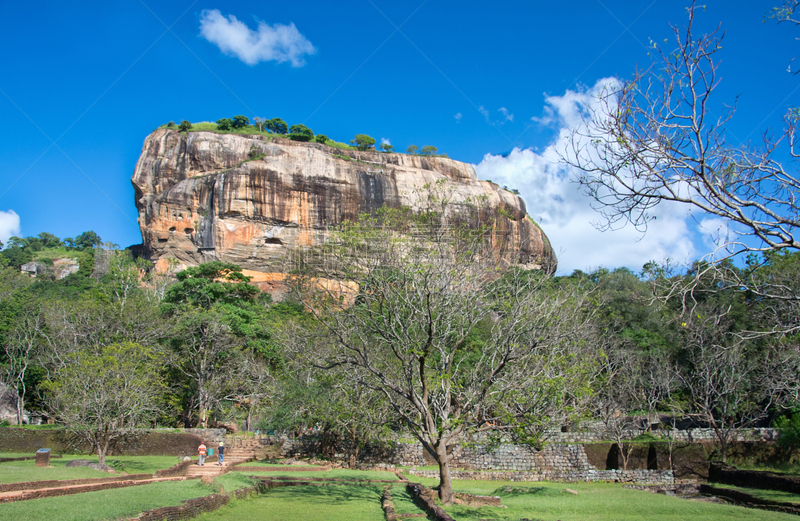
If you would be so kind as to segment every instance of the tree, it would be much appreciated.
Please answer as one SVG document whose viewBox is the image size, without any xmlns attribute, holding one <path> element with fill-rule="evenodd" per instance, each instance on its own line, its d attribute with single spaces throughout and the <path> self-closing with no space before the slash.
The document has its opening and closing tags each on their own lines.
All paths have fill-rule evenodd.
<svg viewBox="0 0 800 521">
<path fill-rule="evenodd" d="M 232 129 L 233 121 L 229 118 L 223 118 L 219 120 L 217 120 L 217 130 L 223 131 L 227 131 Z"/>
<path fill-rule="evenodd" d="M 91 249 L 101 244 L 102 242 L 101 238 L 96 232 L 92 231 L 87 231 L 78 235 L 75 239 L 75 247 L 80 250 Z"/>
<path fill-rule="evenodd" d="M 145 426 L 163 410 L 161 399 L 166 389 L 159 370 L 162 366 L 162 361 L 154 350 L 134 343 L 120 343 L 101 348 L 97 353 L 83 352 L 74 353 L 67 364 L 56 373 L 55 378 L 45 384 L 46 402 L 53 415 L 72 432 L 92 445 L 98 454 L 99 463 L 105 464 L 105 457 L 112 442 Z"/>
<path fill-rule="evenodd" d="M 499 430 L 535 443 L 546 429 L 576 413 L 587 387 L 597 347 L 590 322 L 591 307 L 577 286 L 553 287 L 548 276 L 512 267 L 504 270 L 491 245 L 491 233 L 478 224 L 479 207 L 463 203 L 459 223 L 444 219 L 451 198 L 434 187 L 425 187 L 419 213 L 387 209 L 339 228 L 328 243 L 303 260 L 293 293 L 319 321 L 322 335 L 287 339 L 318 368 L 341 369 L 342 378 L 382 395 L 400 420 L 438 464 L 440 477 L 439 496 L 448 505 L 453 499 L 449 467 L 466 433 Z"/>
<path fill-rule="evenodd" d="M 236 115 L 232 120 L 231 127 L 235 129 L 245 128 L 244 127 L 250 124 L 249 118 L 245 116 L 241 115 Z"/>
<path fill-rule="evenodd" d="M 326 135 L 318 134 L 314 137 L 314 141 L 318 143 L 325 144 L 327 143 L 328 138 Z"/>
<path fill-rule="evenodd" d="M 684 325 L 686 332 L 684 357 L 686 365 L 684 370 L 679 373 L 679 377 L 690 397 L 692 409 L 713 429 L 719 443 L 722 462 L 726 461 L 729 445 L 736 428 L 749 426 L 765 417 L 776 397 L 767 377 L 770 364 L 765 362 L 744 339 L 727 334 L 730 325 L 729 308 L 715 306 L 709 303 L 697 308 L 690 319 Z"/>
<path fill-rule="evenodd" d="M 381 143 L 380 148 L 383 152 L 389 153 L 394 152 L 394 146 L 389 143 Z"/>
<path fill-rule="evenodd" d="M 376 140 L 368 135 L 362 134 L 357 134 L 351 142 L 351 144 L 355 146 L 360 150 L 364 151 L 374 147 Z"/>
<path fill-rule="evenodd" d="M 37 356 L 40 343 L 40 334 L 43 324 L 42 318 L 39 312 L 27 308 L 16 319 L 14 327 L 6 337 L 3 347 L 4 362 L 2 366 L 2 380 L 10 387 L 15 390 L 17 425 L 22 425 L 25 410 L 25 401 L 27 386 L 30 376 L 29 371 L 34 365 Z"/>
<path fill-rule="evenodd" d="M 192 127 L 192 123 L 186 120 L 182 120 L 179 126 L 179 131 L 182 132 L 188 132 Z"/>
<path fill-rule="evenodd" d="M 678 49 L 667 53 L 655 47 L 662 61 L 657 69 L 636 72 L 631 80 L 620 85 L 611 84 L 599 100 L 600 108 L 591 113 L 583 126 L 573 130 L 568 150 L 563 151 L 562 158 L 582 171 L 579 180 L 604 216 L 608 228 L 627 222 L 644 231 L 653 217 L 650 211 L 657 205 L 666 202 L 677 202 L 731 222 L 733 238 L 721 236 L 718 245 L 731 255 L 743 252 L 779 250 L 785 248 L 800 249 L 796 231 L 800 225 L 800 207 L 797 202 L 798 179 L 773 157 L 780 140 L 766 140 L 762 149 L 731 146 L 725 139 L 725 125 L 733 118 L 735 106 L 717 118 L 709 112 L 715 89 L 719 82 L 717 53 L 721 51 L 723 34 L 718 31 L 697 37 L 693 33 L 695 5 L 688 8 L 689 20 L 686 29 L 673 28 Z M 786 115 L 785 137 L 794 158 L 799 112 L 792 108 Z M 750 236 L 758 242 L 745 241 Z"/>
<path fill-rule="evenodd" d="M 178 282 L 167 290 L 162 303 L 162 312 L 174 321 L 174 329 L 171 341 L 173 367 L 188 379 L 186 401 L 190 412 L 197 410 L 197 421 L 205 427 L 208 420 L 208 412 L 226 397 L 236 396 L 239 392 L 238 383 L 244 382 L 236 377 L 238 368 L 253 355 L 268 356 L 269 348 L 264 345 L 267 334 L 259 325 L 259 317 L 248 309 L 248 304 L 252 303 L 259 292 L 258 288 L 249 284 L 249 278 L 243 275 L 240 266 L 216 261 L 185 269 L 177 274 Z M 250 348 L 248 352 L 242 350 L 246 347 Z"/>
<path fill-rule="evenodd" d="M 314 136 L 313 131 L 304 125 L 302 124 L 292 125 L 289 129 L 289 139 L 297 141 L 301 141 L 306 142 L 311 140 Z"/>
<path fill-rule="evenodd" d="M 434 156 L 437 154 L 438 150 L 436 147 L 432 146 L 425 146 L 421 149 L 420 154 L 423 155 L 430 156 Z"/>
<path fill-rule="evenodd" d="M 266 124 L 267 120 L 263 118 L 258 117 L 254 117 L 253 120 L 253 124 L 257 127 L 259 131 L 263 131 L 264 129 L 264 125 Z"/>
<path fill-rule="evenodd" d="M 419 149 L 420 148 L 415 145 L 409 145 L 407 148 L 406 153 L 409 154 L 413 155 L 417 154 L 417 153 Z"/>
<path fill-rule="evenodd" d="M 265 125 L 266 129 L 273 133 L 280 134 L 286 134 L 288 130 L 288 126 L 285 121 L 280 118 L 273 118 L 275 119 L 268 120 Z"/>
</svg>

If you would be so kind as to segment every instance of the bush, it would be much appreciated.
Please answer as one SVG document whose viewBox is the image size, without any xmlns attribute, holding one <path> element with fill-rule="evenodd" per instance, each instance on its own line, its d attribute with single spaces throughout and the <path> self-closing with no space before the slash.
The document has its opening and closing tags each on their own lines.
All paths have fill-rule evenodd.
<svg viewBox="0 0 800 521">
<path fill-rule="evenodd" d="M 233 123 L 232 119 L 226 118 L 221 118 L 223 119 L 217 120 L 217 129 L 220 130 L 224 131 L 231 130 Z"/>
<path fill-rule="evenodd" d="M 289 127 L 289 139 L 297 141 L 301 141 L 306 142 L 311 140 L 314 136 L 313 131 L 304 125 L 302 124 L 297 124 Z"/>
<path fill-rule="evenodd" d="M 318 143 L 324 144 L 326 143 L 328 139 L 326 135 L 319 134 L 315 136 L 314 141 Z"/>
<path fill-rule="evenodd" d="M 357 134 L 354 139 L 350 142 L 360 150 L 366 150 L 373 147 L 376 141 L 375 139 L 370 136 L 363 134 Z"/>
<path fill-rule="evenodd" d="M 249 118 L 242 115 L 238 115 L 233 118 L 231 123 L 231 127 L 236 129 L 243 128 L 250 124 Z"/>
<path fill-rule="evenodd" d="M 266 122 L 264 126 L 268 130 L 273 133 L 280 134 L 286 134 L 288 130 L 288 124 L 280 118 L 275 118 Z"/>
<path fill-rule="evenodd" d="M 179 131 L 184 132 L 190 130 L 192 127 L 192 123 L 186 120 L 182 120 L 179 126 Z"/>
</svg>

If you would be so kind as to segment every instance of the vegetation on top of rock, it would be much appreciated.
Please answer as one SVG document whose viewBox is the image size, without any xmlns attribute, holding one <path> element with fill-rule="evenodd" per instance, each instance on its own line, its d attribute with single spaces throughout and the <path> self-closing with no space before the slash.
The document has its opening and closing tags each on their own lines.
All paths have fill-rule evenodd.
<svg viewBox="0 0 800 521">
<path fill-rule="evenodd" d="M 295 124 L 290 127 L 288 136 L 290 140 L 298 141 L 307 142 L 311 140 L 314 136 L 313 130 L 302 124 Z"/>
<path fill-rule="evenodd" d="M 367 150 L 373 148 L 376 141 L 374 138 L 365 134 L 357 134 L 351 142 L 351 144 L 355 146 L 362 151 Z"/>
</svg>

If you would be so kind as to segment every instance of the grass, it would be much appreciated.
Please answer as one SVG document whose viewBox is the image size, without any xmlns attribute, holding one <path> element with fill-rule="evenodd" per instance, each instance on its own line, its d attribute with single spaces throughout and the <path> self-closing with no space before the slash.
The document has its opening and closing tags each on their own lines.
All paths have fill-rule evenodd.
<svg viewBox="0 0 800 521">
<path fill-rule="evenodd" d="M 345 519 L 349 521 L 374 521 L 384 519 L 380 501 L 383 488 L 378 486 L 330 485 L 328 486 L 305 486 L 277 488 L 259 496 L 243 500 L 233 501 L 215 512 L 207 513 L 195 518 L 199 521 L 256 519 L 319 521 L 327 521 L 333 519 Z"/>
<path fill-rule="evenodd" d="M 279 476 L 284 477 L 307 478 L 340 478 L 361 479 L 384 480 L 398 480 L 397 476 L 392 472 L 374 471 L 362 471 L 343 469 L 335 469 L 330 471 L 300 472 L 295 471 L 283 472 L 279 470 L 266 472 L 253 472 L 252 475 L 271 477 Z"/>
<path fill-rule="evenodd" d="M 516 520 L 527 518 L 539 521 L 581 521 L 589 519 L 593 521 L 614 521 L 639 520 L 645 518 L 680 521 L 708 521 L 724 519 L 769 520 L 786 520 L 795 519 L 792 515 L 720 504 L 697 502 L 644 491 L 625 489 L 620 484 L 598 483 L 509 483 L 492 481 L 454 481 L 454 490 L 479 495 L 499 495 L 507 508 L 486 507 L 476 508 L 460 505 L 450 506 L 445 510 L 457 520 Z M 414 478 L 427 486 L 435 486 L 439 480 Z M 524 492 L 505 492 L 503 486 L 527 490 Z M 566 487 L 576 491 L 577 495 L 566 492 Z"/>
<path fill-rule="evenodd" d="M 153 474 L 160 469 L 166 469 L 180 462 L 178 458 L 171 456 L 108 456 L 106 460 L 107 464 L 115 468 L 118 472 L 113 474 L 84 467 L 66 467 L 67 463 L 74 459 L 88 459 L 92 461 L 97 461 L 96 456 L 69 455 L 62 458 L 50 458 L 50 467 L 45 468 L 35 467 L 35 461 L 31 460 L 0 463 L 0 483 L 10 483 L 31 481 L 99 478 L 117 476 L 122 472 L 133 474 L 146 473 Z M 7 456 L 4 452 L 2 457 L 17 457 L 15 456 Z"/>
<path fill-rule="evenodd" d="M 788 463 L 790 462 L 768 464 L 762 463 L 755 463 L 746 461 L 736 462 L 736 468 L 742 470 L 747 470 L 773 472 L 781 474 L 800 475 L 800 463 Z"/>
<path fill-rule="evenodd" d="M 214 484 L 206 485 L 199 480 L 165 482 L 65 496 L 0 504 L 0 519 L 13 519 L 17 521 L 37 521 L 45 519 L 49 521 L 89 521 L 113 519 L 135 516 L 143 511 L 166 506 L 179 505 L 182 500 L 204 496 L 214 493 Z"/>
<path fill-rule="evenodd" d="M 711 484 L 716 488 L 724 488 L 744 493 L 760 499 L 790 503 L 800 504 L 800 495 L 789 492 L 763 489 L 757 489 L 733 486 L 731 485 L 716 483 Z"/>
</svg>

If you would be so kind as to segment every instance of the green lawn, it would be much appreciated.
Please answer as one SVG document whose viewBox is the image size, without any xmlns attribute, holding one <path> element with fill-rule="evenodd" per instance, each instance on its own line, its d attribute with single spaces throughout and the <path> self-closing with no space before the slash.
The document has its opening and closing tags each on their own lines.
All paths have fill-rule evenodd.
<svg viewBox="0 0 800 521">
<path fill-rule="evenodd" d="M 518 520 L 525 517 L 539 521 L 581 521 L 589 519 L 593 521 L 619 521 L 649 519 L 684 521 L 711 521 L 723 519 L 770 520 L 795 519 L 792 515 L 720 504 L 706 503 L 624 488 L 619 484 L 597 483 L 510 483 L 479 481 L 460 481 L 453 484 L 456 491 L 482 495 L 499 495 L 507 508 L 486 507 L 478 508 L 455 505 L 446 509 L 451 516 L 459 520 Z M 505 484 L 517 489 L 528 489 L 524 492 L 506 493 L 502 489 Z M 437 480 L 425 480 L 427 485 L 434 485 Z M 576 491 L 577 495 L 566 492 L 566 488 Z"/>
<path fill-rule="evenodd" d="M 343 469 L 336 469 L 329 471 L 323 471 L 301 472 L 297 471 L 283 472 L 279 470 L 266 472 L 266 471 L 259 472 L 253 471 L 254 472 L 240 471 L 249 475 L 269 477 L 281 476 L 281 477 L 304 478 L 345 478 L 360 479 L 383 480 L 389 480 L 398 481 L 397 477 L 393 472 L 373 471 L 362 471 Z"/>
<path fill-rule="evenodd" d="M 117 476 L 122 472 L 130 474 L 148 473 L 153 474 L 160 469 L 166 469 L 180 462 L 179 458 L 172 456 L 109 456 L 106 460 L 107 464 L 115 468 L 117 472 L 113 474 L 84 467 L 77 467 L 67 468 L 66 464 L 73 459 L 86 459 L 97 462 L 96 456 L 69 455 L 62 458 L 50 458 L 50 467 L 45 468 L 35 467 L 35 461 L 31 460 L 0 463 L 0 483 L 10 483 L 30 481 L 98 478 Z"/>
<path fill-rule="evenodd" d="M 766 500 L 800 504 L 800 495 L 789 492 L 771 490 L 740 487 L 725 484 L 715 483 L 710 484 L 716 488 L 722 488 L 729 489 L 748 494 L 754 497 Z"/>
<path fill-rule="evenodd" d="M 330 485 L 328 486 L 302 486 L 277 488 L 257 497 L 234 501 L 218 510 L 195 518 L 199 521 L 222 520 L 245 520 L 249 519 L 276 520 L 328 521 L 338 519 L 350 521 L 381 521 L 385 518 L 380 504 L 383 488 L 375 485 L 368 486 Z"/>
<path fill-rule="evenodd" d="M 213 494 L 215 484 L 205 485 L 198 479 L 188 481 L 166 482 L 72 495 L 0 504 L 0 519 L 19 521 L 84 521 L 107 520 L 136 516 L 143 511 L 170 505 L 179 505 L 182 500 Z"/>
</svg>

